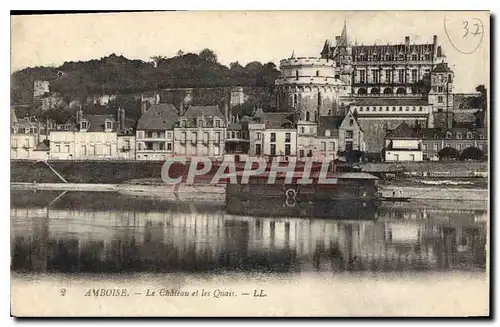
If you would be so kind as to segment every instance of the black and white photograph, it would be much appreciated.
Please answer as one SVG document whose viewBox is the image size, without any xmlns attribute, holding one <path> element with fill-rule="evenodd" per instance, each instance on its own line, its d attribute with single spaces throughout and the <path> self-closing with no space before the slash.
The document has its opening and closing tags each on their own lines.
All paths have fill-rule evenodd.
<svg viewBox="0 0 500 327">
<path fill-rule="evenodd" d="M 158 11 L 71 13 L 11 13 L 10 20 L 10 240 L 11 316 L 20 317 L 490 317 L 490 95 L 490 11 L 278 11 Z"/>
</svg>

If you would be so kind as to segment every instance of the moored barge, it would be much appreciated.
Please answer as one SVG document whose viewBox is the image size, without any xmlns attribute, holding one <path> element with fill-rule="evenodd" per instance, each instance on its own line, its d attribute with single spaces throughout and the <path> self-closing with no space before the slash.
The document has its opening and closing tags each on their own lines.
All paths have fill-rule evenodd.
<svg viewBox="0 0 500 327">
<path fill-rule="evenodd" d="M 316 218 L 347 219 L 373 219 L 379 198 L 376 183 L 378 178 L 370 174 L 355 172 L 329 172 L 322 177 L 320 171 L 312 171 L 309 177 L 311 183 L 301 184 L 303 173 L 294 171 L 293 178 L 287 180 L 285 174 L 278 174 L 271 184 L 269 178 L 269 170 L 262 174 L 250 177 L 247 183 L 241 183 L 241 174 L 238 172 L 238 183 L 228 183 L 226 187 L 226 207 L 228 212 L 232 214 L 272 216 L 290 216 Z M 326 179 L 330 183 L 325 183 Z"/>
</svg>

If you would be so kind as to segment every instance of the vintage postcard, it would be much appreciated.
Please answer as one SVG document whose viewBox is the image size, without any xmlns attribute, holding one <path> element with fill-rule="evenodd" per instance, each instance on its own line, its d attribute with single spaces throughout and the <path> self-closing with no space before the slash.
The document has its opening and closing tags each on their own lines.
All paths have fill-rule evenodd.
<svg viewBox="0 0 500 327">
<path fill-rule="evenodd" d="M 16 317 L 258 317 L 262 316 L 285 317 L 482 317 L 490 315 L 489 231 L 490 139 L 490 13 L 486 11 L 191 11 L 183 12 L 147 12 L 11 15 L 11 100 L 10 167 L 11 314 Z"/>
</svg>

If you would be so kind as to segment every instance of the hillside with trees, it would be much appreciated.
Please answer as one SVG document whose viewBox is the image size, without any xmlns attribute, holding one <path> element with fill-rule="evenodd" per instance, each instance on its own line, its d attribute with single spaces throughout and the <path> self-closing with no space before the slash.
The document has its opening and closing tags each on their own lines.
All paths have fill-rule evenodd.
<svg viewBox="0 0 500 327">
<path fill-rule="evenodd" d="M 12 105 L 32 103 L 33 97 L 33 81 L 38 80 L 49 80 L 51 92 L 59 92 L 67 103 L 73 100 L 83 101 L 90 96 L 108 94 L 129 94 L 168 88 L 185 88 L 242 86 L 253 87 L 273 87 L 275 79 L 280 75 L 274 64 L 270 62 L 265 64 L 255 61 L 243 66 L 237 62 L 231 63 L 229 67 L 220 64 L 214 51 L 205 48 L 199 54 L 178 52 L 176 56 L 171 58 L 156 56 L 151 57 L 152 61 L 132 60 L 114 54 L 97 60 L 74 62 L 66 62 L 58 67 L 44 67 L 28 68 L 14 72 L 11 76 L 11 101 Z"/>
</svg>

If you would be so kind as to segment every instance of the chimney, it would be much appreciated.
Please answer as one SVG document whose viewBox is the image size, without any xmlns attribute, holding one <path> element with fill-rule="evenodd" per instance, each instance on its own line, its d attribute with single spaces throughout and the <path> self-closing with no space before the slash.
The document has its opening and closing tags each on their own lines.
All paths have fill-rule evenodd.
<svg viewBox="0 0 500 327">
<path fill-rule="evenodd" d="M 147 104 L 149 103 L 146 101 L 142 101 L 141 108 L 141 115 L 144 115 L 148 109 Z"/>
<path fill-rule="evenodd" d="M 179 110 L 179 115 L 180 117 L 184 116 L 185 110 L 185 105 L 183 101 L 180 105 Z"/>
<path fill-rule="evenodd" d="M 224 116 L 227 122 L 228 120 L 229 122 L 229 108 L 227 103 L 225 103 L 224 108 Z"/>
<path fill-rule="evenodd" d="M 118 130 L 123 130 L 125 126 L 124 127 L 125 115 L 125 110 L 120 107 L 122 106 L 119 106 L 117 110 L 117 116 Z"/>
<path fill-rule="evenodd" d="M 40 117 L 38 117 L 37 120 L 37 130 L 36 143 L 37 145 L 40 141 L 40 130 L 41 126 L 40 121 Z"/>
<path fill-rule="evenodd" d="M 433 56 L 436 57 L 437 51 L 437 35 L 434 35 L 433 38 Z"/>
<path fill-rule="evenodd" d="M 441 57 L 442 57 L 442 50 L 441 46 L 438 46 L 437 48 L 436 55 L 438 58 Z"/>
<path fill-rule="evenodd" d="M 409 47 L 410 45 L 410 37 L 409 36 L 405 36 L 405 43 L 406 47 Z"/>
<path fill-rule="evenodd" d="M 46 117 L 46 128 L 45 126 L 46 137 L 47 141 L 49 138 L 49 119 L 50 118 Z"/>
<path fill-rule="evenodd" d="M 83 112 L 81 108 L 81 105 L 79 109 L 76 113 L 76 124 L 79 125 L 81 120 L 83 117 Z"/>
<path fill-rule="evenodd" d="M 125 128 L 125 111 L 122 107 L 121 109 L 120 122 L 120 126 L 123 131 Z"/>
</svg>

